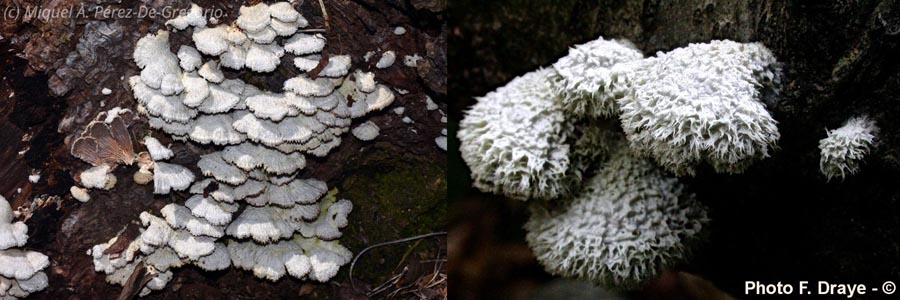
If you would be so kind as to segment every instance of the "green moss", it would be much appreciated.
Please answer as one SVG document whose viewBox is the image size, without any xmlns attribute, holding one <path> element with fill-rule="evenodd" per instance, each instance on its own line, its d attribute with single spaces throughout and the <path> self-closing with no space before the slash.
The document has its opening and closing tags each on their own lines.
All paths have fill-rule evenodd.
<svg viewBox="0 0 900 300">
<path fill-rule="evenodd" d="M 415 164 L 403 159 L 383 157 L 379 158 L 377 153 L 373 153 L 369 160 L 378 162 L 350 172 L 340 185 L 341 192 L 337 197 L 351 200 L 354 204 L 354 209 L 350 216 L 350 224 L 344 230 L 343 244 L 356 253 L 370 245 L 425 233 L 445 230 L 446 218 L 446 193 L 447 183 L 444 169 L 431 163 L 422 162 Z M 408 243 L 379 248 L 368 252 L 357 264 L 354 270 L 354 277 L 358 280 L 377 284 L 387 279 L 415 243 Z M 419 249 L 431 244 L 423 243 Z M 344 268 L 341 272 L 346 272 L 350 268 Z"/>
</svg>

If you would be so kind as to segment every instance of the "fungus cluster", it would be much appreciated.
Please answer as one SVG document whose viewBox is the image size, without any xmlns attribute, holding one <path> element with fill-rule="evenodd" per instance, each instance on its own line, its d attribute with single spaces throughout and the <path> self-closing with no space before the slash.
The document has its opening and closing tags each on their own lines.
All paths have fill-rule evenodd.
<svg viewBox="0 0 900 300">
<path fill-rule="evenodd" d="M 705 209 L 684 191 L 676 176 L 694 175 L 699 167 L 707 164 L 718 173 L 740 173 L 757 160 L 767 157 L 779 138 L 777 124 L 765 107 L 767 97 L 777 95 L 781 68 L 769 50 L 761 44 L 720 41 L 691 45 L 647 58 L 628 41 L 599 39 L 573 48 L 550 67 L 530 72 L 481 97 L 460 122 L 459 136 L 462 158 L 470 166 L 475 188 L 523 200 L 552 200 L 532 202 L 533 214 L 526 226 L 528 243 L 547 270 L 555 274 L 588 279 L 611 288 L 634 288 L 654 278 L 660 271 L 686 259 L 707 220 Z M 594 175 L 582 184 L 581 177 Z"/>
<path fill-rule="evenodd" d="M 125 233 L 91 249 L 96 270 L 108 274 L 107 281 L 121 285 L 140 264 L 156 277 L 141 290 L 142 295 L 163 288 L 172 275 L 171 269 L 192 263 L 205 270 L 220 270 L 232 266 L 251 271 L 258 277 L 275 281 L 288 274 L 296 278 L 326 282 L 352 258 L 352 254 L 337 241 L 353 207 L 350 201 L 337 199 L 322 180 L 299 177 L 308 155 L 323 157 L 340 144 L 342 135 L 350 131 L 351 120 L 385 108 L 393 102 L 394 95 L 389 88 L 376 82 L 373 72 L 351 72 L 351 56 L 322 54 L 326 41 L 323 35 L 302 32 L 309 23 L 287 2 L 241 6 L 240 14 L 234 24 L 206 28 L 206 22 L 194 17 L 203 9 L 193 4 L 189 14 L 166 22 L 174 29 L 189 32 L 194 45 L 182 45 L 173 54 L 167 30 L 141 37 L 134 50 L 134 61 L 142 71 L 128 80 L 138 104 L 138 111 L 148 118 L 150 126 L 165 133 L 175 140 L 206 145 L 215 150 L 201 156 L 196 166 L 204 176 L 192 184 L 194 176 L 188 168 L 163 162 L 172 156 L 172 151 L 151 136 L 144 139 L 150 158 L 139 159 L 153 171 L 154 191 L 159 194 L 186 189 L 192 194 L 184 204 L 170 203 L 160 210 L 161 217 L 147 211 L 141 214 L 139 231 L 125 246 L 113 247 Z M 301 73 L 286 80 L 279 91 L 271 91 L 229 76 L 221 67 L 239 70 L 245 68 L 265 77 L 277 69 L 286 54 L 294 55 L 293 64 Z M 366 129 L 354 135 L 375 138 L 376 128 Z"/>
<path fill-rule="evenodd" d="M 25 246 L 28 240 L 27 227 L 22 221 L 14 222 L 14 215 L 10 205 L 4 197 L 0 195 L 0 299 L 9 300 L 24 298 L 33 293 L 45 289 L 48 285 L 48 278 L 44 270 L 49 264 L 49 258 L 45 255 L 38 252 L 16 248 Z"/>
<path fill-rule="evenodd" d="M 865 156 L 874 146 L 878 129 L 874 121 L 866 117 L 855 117 L 846 121 L 842 127 L 832 130 L 827 130 L 827 137 L 819 141 L 819 147 L 821 156 L 820 161 L 820 170 L 829 180 L 836 177 L 844 178 L 848 175 L 856 174 L 859 170 L 859 166 Z"/>
<path fill-rule="evenodd" d="M 681 262 L 688 257 L 691 245 L 696 242 L 707 220 L 705 208 L 695 201 L 693 194 L 686 193 L 678 179 L 668 175 L 648 159 L 636 157 L 624 145 L 613 152 L 594 177 L 589 180 L 579 194 L 557 211 L 549 212 L 537 206 L 525 226 L 527 233 L 526 239 L 538 260 L 552 274 L 585 279 L 606 286 L 614 286 L 620 288 L 634 288 L 647 281 L 656 278 L 660 271 Z"/>
</svg>

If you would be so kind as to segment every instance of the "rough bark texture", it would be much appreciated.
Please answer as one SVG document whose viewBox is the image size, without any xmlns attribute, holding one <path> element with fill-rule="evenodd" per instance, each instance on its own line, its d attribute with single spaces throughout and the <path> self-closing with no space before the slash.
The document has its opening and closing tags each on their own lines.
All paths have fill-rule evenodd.
<svg viewBox="0 0 900 300">
<path fill-rule="evenodd" d="M 52 263 L 48 269 L 50 287 L 28 299 L 114 299 L 122 288 L 104 283 L 104 275 L 94 272 L 87 248 L 106 241 L 145 210 L 156 210 L 170 202 L 183 202 L 187 196 L 184 192 L 154 197 L 151 186 L 134 185 L 132 178 L 137 166 L 117 168 L 118 185 L 111 191 L 91 191 L 92 200 L 86 204 L 72 200 L 67 190 L 74 184 L 72 177 L 89 165 L 68 154 L 71 143 L 89 121 L 100 112 L 116 106 L 134 108 L 136 104 L 124 79 L 139 72 L 130 57 L 136 40 L 148 33 L 164 28 L 165 18 L 98 18 L 93 12 L 98 8 L 188 8 L 190 1 L 91 1 L 63 0 L 32 1 L 2 0 L 2 8 L 86 8 L 88 17 L 35 19 L 6 17 L 0 24 L 0 46 L 3 66 L 0 90 L 0 192 L 11 200 L 13 207 L 30 207 L 32 213 L 27 222 L 31 238 L 27 246 L 50 256 Z M 367 117 L 381 128 L 381 134 L 374 142 L 362 142 L 347 134 L 340 146 L 324 159 L 310 158 L 300 177 L 321 179 L 339 190 L 338 197 L 353 200 L 354 210 L 341 242 L 354 252 L 375 243 L 444 229 L 446 156 L 433 142 L 445 126 L 441 121 L 446 94 L 446 1 L 325 0 L 329 15 L 328 51 L 333 54 L 351 54 L 355 68 L 374 71 L 378 81 L 404 91 L 385 112 Z M 254 277 L 251 272 L 233 269 L 212 273 L 189 267 L 178 270 L 174 279 L 164 291 L 154 293 L 144 299 L 298 299 L 348 299 L 355 296 L 332 292 L 348 282 L 346 268 L 329 284 L 315 284 L 286 277 L 274 284 Z M 378 284 L 386 280 L 410 246 L 402 245 L 368 253 L 355 270 L 357 284 Z M 278 91 L 281 83 L 293 73 L 277 72 L 272 76 L 226 70 L 226 77 L 240 79 Z M 214 149 L 176 142 L 174 163 L 183 164 L 200 174 L 194 165 L 201 155 Z M 362 60 L 365 52 L 394 50 L 400 58 L 392 68 L 378 69 Z M 296 6 L 310 22 L 310 28 L 324 28 L 318 1 L 298 1 Z M 221 8 L 227 15 L 218 21 L 233 22 L 242 1 L 193 1 L 204 8 Z M 415 69 L 402 65 L 402 56 L 417 54 L 425 58 Z M 129 125 L 133 136 L 138 137 L 151 132 L 143 120 Z M 401 106 L 415 123 L 407 124 L 389 109 Z M 425 110 L 426 94 L 440 104 L 442 110 Z M 34 185 L 26 179 L 32 170 L 41 171 L 42 179 Z M 172 42 L 173 50 L 189 40 L 189 33 Z M 404 26 L 408 33 L 399 36 L 393 33 L 395 26 Z M 113 90 L 112 95 L 101 95 L 103 87 Z M 158 134 L 165 144 L 170 140 Z"/>
<path fill-rule="evenodd" d="M 900 55 L 900 1 L 769 1 L 747 0 L 711 1 L 704 0 L 646 1 L 503 1 L 455 1 L 450 10 L 456 21 L 451 34 L 451 101 L 456 117 L 479 96 L 530 70 L 548 65 L 567 52 L 567 47 L 600 37 L 629 39 L 648 55 L 698 42 L 720 39 L 761 42 L 768 46 L 785 66 L 785 81 L 780 101 L 767 107 L 778 122 L 781 135 L 779 151 L 741 175 L 716 174 L 708 170 L 685 180 L 701 201 L 711 208 L 710 236 L 690 264 L 679 267 L 700 274 L 732 294 L 742 295 L 743 281 L 853 280 L 874 285 L 895 277 L 900 260 L 900 201 L 900 130 Z M 877 148 L 867 158 L 861 173 L 841 181 L 827 182 L 819 172 L 817 141 L 825 136 L 825 128 L 837 128 L 850 117 L 864 114 L 874 118 L 882 130 Z M 508 295 L 506 286 L 545 279 L 523 272 L 498 279 L 484 278 L 488 283 L 467 279 L 466 268 L 474 268 L 452 253 L 454 289 L 476 291 L 459 295 L 458 299 L 475 299 L 482 295 Z M 519 228 L 525 213 L 520 203 L 489 204 L 487 209 L 471 200 L 456 200 L 454 206 L 484 213 L 494 227 Z M 498 244 L 464 236 L 476 216 L 466 215 L 453 218 L 451 240 L 461 242 L 452 249 Z M 466 176 L 451 179 L 450 190 L 470 191 L 453 193 L 451 199 L 474 198 Z M 522 241 L 522 230 L 483 229 L 501 236 L 498 241 Z M 464 176 L 467 170 L 456 152 L 451 152 L 451 171 Z M 503 258 L 488 256 L 486 269 L 502 268 Z M 461 255 L 477 258 L 476 250 Z"/>
</svg>

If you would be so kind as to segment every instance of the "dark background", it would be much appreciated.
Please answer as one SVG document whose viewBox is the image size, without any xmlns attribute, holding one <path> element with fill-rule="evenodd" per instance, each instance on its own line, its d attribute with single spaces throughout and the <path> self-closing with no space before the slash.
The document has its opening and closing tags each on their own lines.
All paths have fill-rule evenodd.
<svg viewBox="0 0 900 300">
<path fill-rule="evenodd" d="M 689 264 L 676 267 L 707 279 L 718 287 L 742 299 L 773 298 L 743 295 L 744 281 L 785 282 L 827 280 L 836 283 L 864 283 L 877 288 L 886 280 L 900 281 L 900 166 L 897 121 L 900 116 L 900 1 L 755 1 L 751 0 L 595 1 L 460 0 L 451 2 L 450 67 L 450 91 L 451 123 L 461 118 L 476 96 L 481 96 L 520 75 L 549 64 L 567 53 L 568 47 L 598 38 L 628 38 L 648 56 L 696 42 L 727 38 L 741 42 L 758 41 L 767 45 L 784 65 L 784 84 L 779 102 L 767 106 L 780 125 L 779 149 L 741 175 L 717 174 L 708 169 L 683 180 L 710 210 L 709 236 Z M 528 216 L 522 202 L 482 193 L 472 188 L 468 170 L 459 155 L 455 126 L 451 126 L 449 159 L 451 299 L 508 299 L 525 297 L 552 280 L 534 260 L 524 242 L 522 225 Z M 881 128 L 877 148 L 869 154 L 860 174 L 829 182 L 818 172 L 819 140 L 850 117 L 868 114 Z M 863 299 L 883 298 L 870 292 Z M 815 299 L 844 298 L 821 296 Z"/>
</svg>

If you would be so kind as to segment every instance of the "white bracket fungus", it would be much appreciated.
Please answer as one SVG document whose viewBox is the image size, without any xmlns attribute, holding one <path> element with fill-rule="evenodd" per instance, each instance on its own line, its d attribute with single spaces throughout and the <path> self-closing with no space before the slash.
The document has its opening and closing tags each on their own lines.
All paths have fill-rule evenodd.
<svg viewBox="0 0 900 300">
<path fill-rule="evenodd" d="M 445 151 L 447 150 L 447 136 L 443 135 L 435 138 L 435 142 L 437 146 L 441 149 Z"/>
<path fill-rule="evenodd" d="M 705 208 L 683 189 L 677 178 L 669 177 L 649 160 L 632 156 L 624 145 L 614 153 L 593 178 L 589 180 L 581 193 L 558 211 L 552 213 L 537 207 L 525 227 L 527 232 L 526 240 L 541 264 L 552 274 L 586 279 L 606 287 L 633 288 L 657 277 L 660 272 L 687 258 L 691 251 L 690 247 L 698 238 L 707 220 Z"/>
<path fill-rule="evenodd" d="M 179 49 L 177 55 L 181 67 L 184 71 L 189 72 L 196 70 L 200 65 L 202 61 L 202 56 L 195 48 L 188 46 L 183 45 Z"/>
<path fill-rule="evenodd" d="M 779 65 L 769 50 L 760 43 L 740 43 L 729 41 L 713 41 L 705 44 L 694 44 L 629 64 L 631 70 L 624 74 L 629 86 L 625 96 L 618 99 L 621 124 L 633 149 L 653 157 L 661 166 L 679 175 L 692 175 L 700 162 L 708 162 L 717 172 L 740 173 L 755 161 L 767 157 L 780 137 L 777 126 L 761 99 L 762 89 L 775 89 L 779 80 Z"/>
<path fill-rule="evenodd" d="M 88 202 L 91 198 L 87 189 L 76 186 L 72 186 L 71 188 L 70 186 L 70 192 L 73 198 L 81 202 Z"/>
<path fill-rule="evenodd" d="M 111 172 L 111 167 L 106 164 L 90 168 L 80 173 L 79 178 L 83 186 L 92 189 L 101 189 L 108 190 L 114 187 L 117 181 L 115 176 Z"/>
<path fill-rule="evenodd" d="M 201 27 L 205 26 L 207 22 L 205 17 L 203 14 L 203 9 L 199 6 L 195 4 L 191 3 L 191 7 L 187 13 L 166 22 L 165 25 L 170 25 L 174 28 L 178 30 L 183 30 L 191 26 L 197 27 Z"/>
<path fill-rule="evenodd" d="M 334 240 L 340 237 L 352 207 L 349 201 L 336 199 L 333 194 L 323 197 L 327 191 L 326 183 L 315 179 L 298 179 L 297 172 L 306 166 L 306 155 L 323 157 L 340 144 L 342 135 L 350 131 L 351 120 L 389 106 L 395 97 L 390 88 L 376 83 L 373 72 L 347 75 L 353 63 L 350 55 L 332 55 L 316 76 L 304 73 L 317 69 L 326 40 L 323 35 L 297 32 L 309 23 L 289 2 L 241 6 L 235 25 L 207 28 L 205 23 L 189 22 L 190 14 L 168 22 L 177 29 L 195 26 L 191 39 L 195 45 L 181 45 L 177 55 L 169 50 L 169 33 L 164 31 L 142 37 L 135 49 L 134 58 L 142 74 L 128 79 L 140 112 L 147 116 L 150 126 L 169 134 L 173 140 L 213 145 L 214 151 L 201 156 L 197 166 L 205 177 L 192 185 L 194 177 L 188 168 L 158 161 L 172 157 L 171 151 L 152 138 L 144 140 L 154 161 L 143 162 L 141 172 L 153 169 L 156 193 L 188 189 L 192 195 L 183 205 L 172 203 L 162 209 L 163 218 L 144 212 L 140 217 L 143 228 L 122 256 L 114 259 L 103 253 L 116 238 L 91 250 L 96 269 L 107 274 L 107 281 L 123 285 L 140 260 L 158 275 L 140 291 L 142 295 L 162 288 L 174 276 L 171 269 L 190 263 L 207 270 L 221 270 L 232 265 L 253 271 L 256 276 L 276 280 L 286 274 L 302 279 L 326 281 L 335 275 L 340 266 L 350 261 L 351 253 Z M 284 93 L 269 92 L 237 79 L 229 79 L 219 66 L 235 69 L 247 68 L 256 73 L 275 72 L 286 52 L 296 55 L 294 62 L 301 72 L 283 83 Z M 219 58 L 206 61 L 200 53 Z"/>
<path fill-rule="evenodd" d="M 431 97 L 426 95 L 425 99 L 426 105 L 426 110 L 431 111 L 438 109 L 439 107 L 431 98 Z"/>
<path fill-rule="evenodd" d="M 170 149 L 162 144 L 155 138 L 151 136 L 146 136 L 143 141 L 149 153 L 153 160 L 157 161 L 162 160 L 166 160 L 174 156 L 174 152 Z"/>
<path fill-rule="evenodd" d="M 396 55 L 394 51 L 388 51 L 384 52 L 381 57 L 376 64 L 376 68 L 383 69 L 392 66 L 396 59 Z"/>
<path fill-rule="evenodd" d="M 155 162 L 153 181 L 154 181 L 154 194 L 167 194 L 172 190 L 178 191 L 187 189 L 194 180 L 194 174 L 184 166 L 162 162 Z"/>
<path fill-rule="evenodd" d="M 370 141 L 376 138 L 379 134 L 379 127 L 374 123 L 370 121 L 367 121 L 363 123 L 352 129 L 352 134 L 358 139 L 364 141 Z"/>
<path fill-rule="evenodd" d="M 30 251 L 14 248 L 24 246 L 27 242 L 27 226 L 22 222 L 13 222 L 14 215 L 10 205 L 4 197 L 0 195 L 0 299 L 17 299 L 24 298 L 33 293 L 45 289 L 48 285 L 48 277 L 43 271 L 49 264 L 49 258 L 45 255 L 38 252 Z"/>
<path fill-rule="evenodd" d="M 836 177 L 845 178 L 846 176 L 856 174 L 859 170 L 859 166 L 865 156 L 874 146 L 878 132 L 878 128 L 874 121 L 866 117 L 857 117 L 847 120 L 843 126 L 837 129 L 831 130 L 827 130 L 827 137 L 819 141 L 819 148 L 821 153 L 820 164 L 820 170 L 829 180 Z"/>
<path fill-rule="evenodd" d="M 569 194 L 571 183 L 577 179 L 571 172 L 570 147 L 566 142 L 573 133 L 572 125 L 567 121 L 547 79 L 553 70 L 541 69 L 514 79 L 505 86 L 477 99 L 478 103 L 472 106 L 460 123 L 459 135 L 461 156 L 471 169 L 475 187 L 483 191 L 497 193 L 524 200 L 531 198 L 550 199 Z"/>
<path fill-rule="evenodd" d="M 616 99 L 623 96 L 625 88 L 618 70 L 612 69 L 615 65 L 642 59 L 643 55 L 635 46 L 626 40 L 606 40 L 601 38 L 581 45 L 577 45 L 570 49 L 568 54 L 553 64 L 554 73 L 549 76 L 559 98 L 568 114 L 578 116 L 606 117 L 615 115 L 618 111 Z"/>
</svg>

